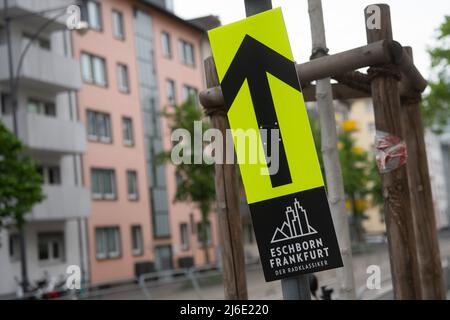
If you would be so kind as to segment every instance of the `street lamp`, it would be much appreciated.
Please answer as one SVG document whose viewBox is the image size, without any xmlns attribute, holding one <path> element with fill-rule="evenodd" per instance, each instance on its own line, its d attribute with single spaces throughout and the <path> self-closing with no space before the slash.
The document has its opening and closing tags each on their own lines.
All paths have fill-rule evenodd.
<svg viewBox="0 0 450 320">
<path fill-rule="evenodd" d="M 12 110 L 13 127 L 13 131 L 17 138 L 19 138 L 18 132 L 17 115 L 17 107 L 18 105 L 17 96 L 21 71 L 24 59 L 31 45 L 45 29 L 59 18 L 66 14 L 67 7 L 54 8 L 28 14 L 13 16 L 9 16 L 8 7 L 8 0 L 4 0 L 4 15 L 6 38 L 8 56 L 9 72 L 10 102 Z M 57 15 L 47 21 L 41 26 L 37 30 L 31 37 L 26 45 L 23 49 L 20 55 L 17 67 L 15 74 L 14 72 L 13 57 L 12 50 L 10 25 L 12 21 L 34 16 L 41 16 L 45 13 L 60 11 Z M 23 227 L 21 227 L 19 231 L 20 252 L 21 260 L 21 272 L 22 280 L 21 285 L 24 293 L 28 290 L 29 284 L 27 269 L 25 238 Z M 88 31 L 88 23 L 84 21 L 79 21 L 74 29 L 82 35 Z"/>
</svg>

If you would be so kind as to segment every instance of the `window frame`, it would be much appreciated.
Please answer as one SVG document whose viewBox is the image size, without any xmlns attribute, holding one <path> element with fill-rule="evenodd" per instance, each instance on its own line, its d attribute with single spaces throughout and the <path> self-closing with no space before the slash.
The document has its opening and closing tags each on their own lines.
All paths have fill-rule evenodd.
<svg viewBox="0 0 450 320">
<path fill-rule="evenodd" d="M 66 257 L 65 238 L 64 232 L 41 232 L 37 234 L 37 254 L 38 262 L 42 264 L 51 264 L 62 263 L 66 261 Z M 41 259 L 40 254 L 40 249 L 42 238 L 47 241 L 46 242 L 48 253 L 48 259 Z M 59 257 L 57 258 L 54 257 L 55 251 L 53 246 L 56 241 L 59 247 L 58 252 Z"/>
<path fill-rule="evenodd" d="M 20 235 L 17 233 L 10 233 L 8 237 L 8 255 L 11 262 L 20 262 L 21 251 L 20 244 Z"/>
<path fill-rule="evenodd" d="M 86 113 L 87 137 L 89 141 L 91 141 L 109 144 L 113 144 L 113 136 L 112 121 L 110 113 L 88 109 L 87 108 Z M 99 121 L 104 121 L 106 135 L 102 136 L 100 132 L 99 126 Z M 90 115 L 94 116 L 93 117 L 93 129 L 94 133 L 91 133 L 91 124 L 92 126 Z M 102 120 L 99 120 L 99 117 L 102 117 Z"/>
<path fill-rule="evenodd" d="M 189 41 L 183 39 L 179 39 L 179 43 L 180 59 L 182 63 L 183 64 L 190 67 L 194 68 L 196 67 L 195 48 L 193 43 Z M 186 48 L 190 48 L 192 61 L 188 61 L 187 57 L 188 57 Z"/>
<path fill-rule="evenodd" d="M 50 186 L 55 185 L 57 186 L 62 184 L 62 182 L 61 169 L 59 165 L 47 165 L 45 164 L 43 165 L 38 166 L 38 170 L 42 177 L 44 186 L 45 185 L 49 185 Z M 56 184 L 55 182 L 51 183 L 50 180 L 50 172 L 57 172 L 56 176 L 57 180 Z"/>
<path fill-rule="evenodd" d="M 197 88 L 186 84 L 184 84 L 183 87 L 183 103 L 187 102 L 191 96 L 194 96 L 194 102 L 197 107 L 199 106 L 198 93 L 199 92 Z M 187 92 L 187 97 L 185 97 L 185 92 Z"/>
<path fill-rule="evenodd" d="M 100 2 L 95 0 L 87 0 L 86 3 L 86 20 L 88 23 L 89 29 L 99 32 L 103 32 L 103 23 L 102 10 L 102 6 Z M 98 28 L 96 25 L 95 27 L 91 25 L 91 19 L 89 9 L 89 4 L 92 4 L 96 6 L 96 13 L 99 24 Z"/>
<path fill-rule="evenodd" d="M 103 88 L 108 88 L 108 78 L 107 63 L 106 58 L 101 56 L 84 51 L 80 52 L 80 59 L 81 75 L 83 82 L 88 84 L 97 86 Z M 96 69 L 93 61 L 100 61 L 103 68 L 104 83 L 98 82 L 96 75 Z M 89 79 L 85 77 L 85 62 L 88 62 L 88 70 L 90 74 L 90 78 Z"/>
<path fill-rule="evenodd" d="M 27 97 L 26 108 L 27 106 L 27 113 L 53 118 L 57 118 L 58 114 L 57 112 L 56 103 L 53 101 L 47 100 L 31 97 Z M 36 107 L 36 112 L 30 110 L 30 105 L 35 103 Z M 48 112 L 49 109 L 53 109 L 52 112 Z"/>
<path fill-rule="evenodd" d="M 138 177 L 137 170 L 129 169 L 130 170 L 126 170 L 127 191 L 127 197 L 129 201 L 137 201 L 139 198 L 139 194 Z M 135 193 L 130 193 L 130 180 L 130 176 L 134 176 L 134 185 Z"/>
<path fill-rule="evenodd" d="M 207 236 L 208 240 L 207 244 L 208 246 L 212 246 L 213 245 L 212 232 L 212 226 L 210 221 L 209 221 L 206 227 L 207 227 Z M 197 241 L 199 245 L 202 245 L 202 242 L 200 236 L 200 229 L 203 225 L 201 221 L 200 221 L 196 223 L 197 235 Z"/>
<path fill-rule="evenodd" d="M 123 116 L 122 119 L 122 132 L 123 138 L 122 136 L 123 145 L 128 147 L 132 147 L 135 145 L 134 130 L 133 118 L 127 116 Z M 128 131 L 127 124 L 128 122 L 130 126 L 129 128 L 131 136 L 131 140 L 126 138 L 126 136 L 125 132 Z"/>
<path fill-rule="evenodd" d="M 130 83 L 129 70 L 127 65 L 123 63 L 118 62 L 116 65 L 116 73 L 117 79 L 118 91 L 122 93 L 130 93 Z M 122 84 L 121 81 L 125 81 L 125 85 Z M 122 73 L 124 70 L 124 76 Z"/>
<path fill-rule="evenodd" d="M 182 251 L 186 251 L 190 250 L 190 241 L 189 224 L 185 222 L 181 223 L 180 224 L 180 246 Z M 184 232 L 185 230 L 185 234 Z"/>
<path fill-rule="evenodd" d="M 111 12 L 112 27 L 113 35 L 114 38 L 121 41 L 124 41 L 126 37 L 125 26 L 124 17 L 123 12 L 117 9 L 113 8 Z M 120 29 L 121 34 L 117 34 L 116 31 L 116 22 L 120 22 L 118 26 L 118 29 Z M 117 21 L 115 17 L 119 17 Z"/>
<path fill-rule="evenodd" d="M 176 85 L 174 80 L 169 78 L 167 78 L 166 81 L 166 98 L 170 106 L 175 106 L 176 104 L 176 99 L 177 95 L 176 92 Z M 169 86 L 173 91 L 173 96 L 171 100 L 170 96 L 169 91 Z"/>
<path fill-rule="evenodd" d="M 118 197 L 116 175 L 115 169 L 111 168 L 105 168 L 91 167 L 91 176 L 90 174 L 91 182 L 91 195 L 93 200 L 117 200 Z M 105 173 L 112 174 L 108 179 L 111 179 L 111 187 L 112 193 L 107 193 L 105 187 L 106 184 Z M 98 178 L 99 188 L 99 192 L 94 192 L 94 177 Z"/>
<path fill-rule="evenodd" d="M 173 55 L 173 53 L 171 37 L 170 33 L 167 31 L 163 30 L 162 32 L 161 30 L 161 41 L 162 53 L 163 57 L 167 58 L 168 59 L 172 59 Z M 167 41 L 167 48 L 166 48 L 165 44 L 165 38 Z M 168 49 L 168 51 L 167 53 L 165 49 Z"/>
<path fill-rule="evenodd" d="M 122 245 L 120 227 L 118 226 L 97 226 L 94 231 L 95 243 L 95 255 L 97 260 L 102 260 L 117 259 L 121 258 L 122 254 Z M 116 244 L 117 248 L 117 252 L 112 252 L 109 248 L 110 240 L 109 236 L 114 235 L 114 240 L 118 242 Z M 100 232 L 103 238 L 104 242 L 104 251 L 100 255 L 98 250 L 99 236 Z M 117 233 L 111 233 L 115 231 Z"/>
<path fill-rule="evenodd" d="M 142 227 L 141 225 L 136 224 L 131 226 L 131 246 L 133 256 L 140 256 L 144 255 L 144 245 Z M 139 229 L 139 235 L 138 239 L 135 239 L 135 231 Z M 138 248 L 135 247 L 135 240 L 139 241 L 138 242 Z"/>
</svg>

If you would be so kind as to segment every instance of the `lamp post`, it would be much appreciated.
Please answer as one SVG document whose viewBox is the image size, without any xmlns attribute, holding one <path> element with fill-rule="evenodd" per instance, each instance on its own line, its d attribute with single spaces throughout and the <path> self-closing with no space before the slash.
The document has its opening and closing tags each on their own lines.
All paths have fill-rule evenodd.
<svg viewBox="0 0 450 320">
<path fill-rule="evenodd" d="M 8 0 L 4 0 L 4 15 L 6 39 L 8 59 L 9 75 L 10 101 L 12 117 L 13 123 L 12 122 L 14 136 L 19 137 L 17 118 L 18 96 L 17 98 L 20 76 L 20 74 L 24 59 L 31 45 L 45 29 L 59 18 L 66 14 L 67 7 L 55 8 L 28 14 L 13 16 L 9 16 L 9 7 Z M 58 11 L 58 14 L 41 25 L 31 37 L 26 45 L 23 49 L 20 54 L 16 70 L 14 73 L 14 67 L 11 37 L 11 23 L 12 21 L 34 16 L 41 16 L 47 13 Z M 20 225 L 19 232 L 20 255 L 21 265 L 21 278 L 22 276 L 21 286 L 24 293 L 26 292 L 29 286 L 29 282 L 27 268 L 25 237 L 24 228 Z M 88 28 L 87 23 L 79 23 L 79 28 L 75 29 L 82 32 Z"/>
</svg>

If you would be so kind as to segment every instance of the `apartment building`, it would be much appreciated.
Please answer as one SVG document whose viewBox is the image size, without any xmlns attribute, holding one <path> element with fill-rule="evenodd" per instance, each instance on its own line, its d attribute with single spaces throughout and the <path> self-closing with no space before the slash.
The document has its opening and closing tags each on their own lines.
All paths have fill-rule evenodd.
<svg viewBox="0 0 450 320">
<path fill-rule="evenodd" d="M 356 145 L 369 153 L 369 157 L 375 157 L 374 148 L 376 130 L 375 125 L 373 106 L 371 99 L 358 99 L 351 102 L 348 115 L 347 114 L 348 119 L 355 120 L 357 125 L 357 130 L 353 135 L 356 140 Z M 381 208 L 376 206 L 369 206 L 365 212 L 367 219 L 363 220 L 363 226 L 367 233 L 372 234 L 377 234 L 384 233 L 386 229 L 384 217 L 380 212 Z"/>
<path fill-rule="evenodd" d="M 425 129 L 425 141 L 430 180 L 432 191 L 435 216 L 436 222 L 436 226 L 438 230 L 449 226 L 450 224 L 448 213 L 449 204 L 447 196 L 446 174 L 445 171 L 448 164 L 445 164 L 445 157 L 443 153 L 444 152 L 441 140 L 441 136 L 433 132 L 429 129 Z"/>
<path fill-rule="evenodd" d="M 428 164 L 436 219 L 436 228 L 441 229 L 448 226 L 450 222 L 448 214 L 449 211 L 448 194 L 445 176 L 447 164 L 445 160 L 445 144 L 440 141 L 440 137 L 427 129 L 425 131 L 425 139 Z M 375 129 L 373 106 L 371 99 L 357 99 L 352 102 L 348 117 L 357 122 L 358 130 L 354 135 L 357 141 L 357 145 L 374 155 Z M 363 222 L 365 229 L 370 233 L 377 233 L 385 231 L 384 221 L 379 213 L 379 208 L 373 207 L 367 210 L 368 219 Z"/>
<path fill-rule="evenodd" d="M 64 9 L 43 14 L 46 10 L 68 6 L 72 1 L 58 0 L 36 1 L 17 0 L 9 2 L 9 16 L 20 17 L 11 22 L 11 45 L 14 70 L 19 79 L 18 93 L 17 126 L 18 137 L 28 148 L 28 152 L 37 162 L 44 179 L 43 190 L 47 199 L 35 206 L 27 218 L 28 222 L 24 233 L 29 280 L 33 282 L 47 275 L 54 277 L 66 274 L 67 265 L 77 265 L 86 270 L 86 252 L 85 221 L 90 212 L 90 192 L 84 186 L 82 172 L 81 155 L 86 151 L 86 137 L 84 124 L 79 120 L 75 91 L 81 87 L 80 68 L 78 61 L 72 58 L 72 47 L 69 33 L 66 29 Z M 0 295 L 14 292 L 17 287 L 15 279 L 21 279 L 19 235 L 14 229 L 3 229 L 0 234 Z M 13 112 L 10 104 L 8 50 L 3 18 L 6 3 L 0 0 L 0 89 L 1 97 L 0 120 L 13 131 Z M 22 54 L 29 42 L 31 44 L 27 52 Z M 22 56 L 23 58 L 21 68 L 17 67 Z M 30 42 L 36 36 L 35 40 Z"/>
<path fill-rule="evenodd" d="M 84 35 L 73 34 L 74 57 L 81 62 L 82 88 L 77 94 L 80 118 L 87 130 L 87 147 L 83 163 L 83 173 L 86 185 L 91 189 L 92 209 L 88 224 L 89 253 L 91 284 L 100 284 L 131 279 L 141 272 L 174 268 L 205 263 L 197 231 L 200 221 L 200 214 L 193 204 L 173 202 L 176 189 L 175 167 L 169 163 L 163 164 L 156 161 L 156 157 L 161 151 L 170 149 L 172 145 L 168 123 L 161 115 L 162 110 L 180 104 L 190 96 L 195 96 L 203 88 L 201 47 L 205 38 L 205 31 L 197 25 L 179 18 L 170 11 L 170 4 L 163 1 L 139 1 L 109 0 L 105 1 L 85 1 L 83 15 L 90 25 L 90 31 Z M 210 236 L 210 255 L 214 260 L 217 243 L 215 216 L 211 214 L 211 222 L 208 228 Z"/>
</svg>

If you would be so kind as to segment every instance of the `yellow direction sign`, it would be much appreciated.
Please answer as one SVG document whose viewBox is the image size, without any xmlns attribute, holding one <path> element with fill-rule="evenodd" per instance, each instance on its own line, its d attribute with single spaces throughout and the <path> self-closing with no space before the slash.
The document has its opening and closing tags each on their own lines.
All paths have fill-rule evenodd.
<svg viewBox="0 0 450 320">
<path fill-rule="evenodd" d="M 219 28 L 208 31 L 211 47 L 227 109 L 227 114 L 232 131 L 235 148 L 251 214 L 265 277 L 269 281 L 343 266 L 329 208 L 320 167 L 298 78 L 281 10 L 277 8 Z M 264 161 L 251 161 L 255 156 Z"/>
</svg>

